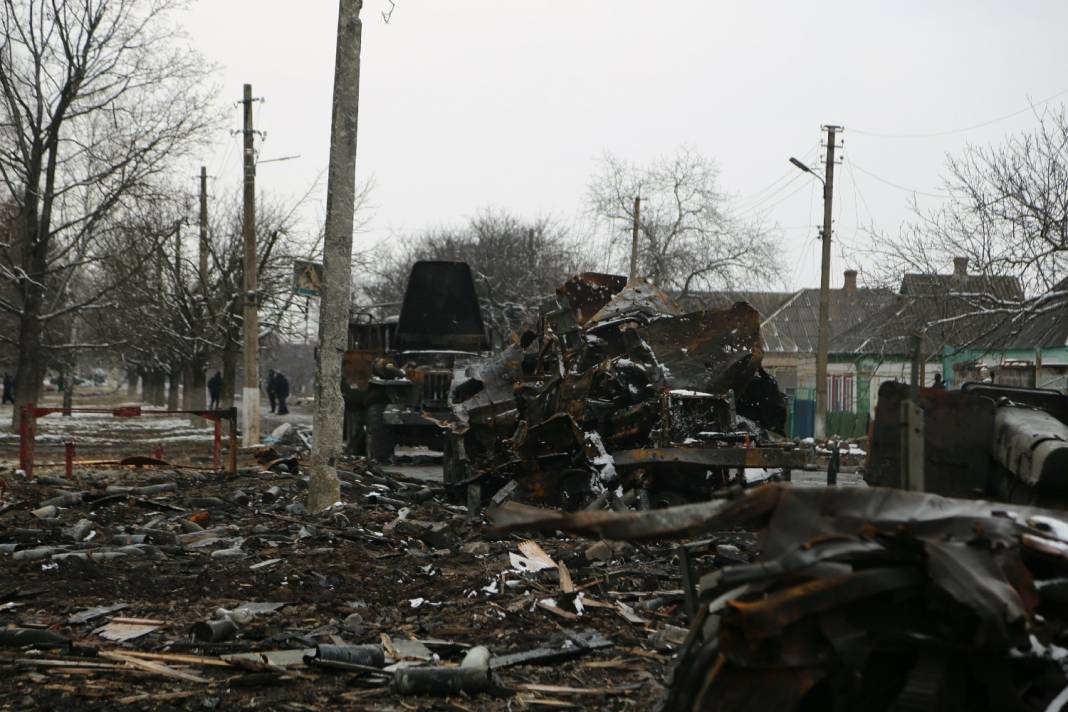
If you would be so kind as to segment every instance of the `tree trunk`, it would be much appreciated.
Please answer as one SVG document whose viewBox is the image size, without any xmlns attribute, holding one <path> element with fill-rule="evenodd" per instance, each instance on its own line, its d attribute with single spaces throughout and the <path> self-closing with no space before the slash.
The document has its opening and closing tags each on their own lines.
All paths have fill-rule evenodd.
<svg viewBox="0 0 1068 712">
<path fill-rule="evenodd" d="M 202 362 L 192 364 L 190 368 L 190 409 L 195 410 L 199 410 L 206 409 L 207 403 L 206 394 L 207 366 Z"/>
<path fill-rule="evenodd" d="M 193 397 L 192 378 L 192 366 L 189 364 L 185 364 L 181 371 L 182 394 L 181 401 L 181 409 L 186 410 L 193 410 L 192 401 Z"/>
<path fill-rule="evenodd" d="M 43 324 L 38 318 L 43 308 L 43 288 L 34 278 L 21 282 L 23 315 L 20 316 L 18 350 L 15 379 L 15 400 L 12 425 L 15 432 L 19 432 L 21 411 L 24 405 L 38 402 L 41 396 L 42 383 L 46 372 L 46 355 L 42 344 Z M 38 246 L 24 243 L 23 247 L 29 254 L 24 261 L 26 271 L 31 275 L 40 275 L 45 271 L 44 259 L 37 256 Z M 37 220 L 27 221 L 27 232 L 31 222 L 36 229 Z"/>
<path fill-rule="evenodd" d="M 138 371 L 134 369 L 129 369 L 127 372 L 127 390 L 126 395 L 128 400 L 137 400 L 138 396 L 138 382 L 140 377 Z"/>
<path fill-rule="evenodd" d="M 74 376 L 73 370 L 65 367 L 62 372 L 63 376 L 63 390 L 62 405 L 65 410 L 64 415 L 69 417 L 71 415 L 70 410 L 73 406 Z"/>
<path fill-rule="evenodd" d="M 154 370 L 147 373 L 145 379 L 148 386 L 147 391 L 146 400 L 150 405 L 157 406 L 164 406 L 166 402 L 165 384 L 167 379 L 162 371 Z"/>
<path fill-rule="evenodd" d="M 166 403 L 167 410 L 178 410 L 180 403 L 181 370 L 176 369 L 169 372 L 168 377 L 168 389 Z"/>
<path fill-rule="evenodd" d="M 44 355 L 41 345 L 41 326 L 35 315 L 25 313 L 20 320 L 19 346 L 15 378 L 15 401 L 12 425 L 15 432 L 19 432 L 22 408 L 26 405 L 36 403 L 40 400 L 42 382 L 45 374 Z M 24 308 L 27 312 L 32 311 L 27 299 Z M 35 311 L 39 311 L 40 303 L 38 299 L 38 305 Z"/>
<path fill-rule="evenodd" d="M 320 358 L 316 390 L 310 476 L 307 505 L 310 511 L 322 511 L 340 499 L 339 479 L 333 465 L 342 448 L 344 407 L 341 391 L 341 359 L 346 347 L 350 305 L 352 237 L 355 205 L 355 170 L 358 118 L 359 82 L 362 24 L 359 16 L 363 0 L 340 0 L 338 24 L 324 244 L 324 260 L 319 325 Z"/>
<path fill-rule="evenodd" d="M 238 352 L 234 341 L 228 334 L 222 357 L 222 376 L 223 380 L 222 395 L 222 406 L 225 410 L 234 406 L 235 382 L 236 381 Z"/>
</svg>

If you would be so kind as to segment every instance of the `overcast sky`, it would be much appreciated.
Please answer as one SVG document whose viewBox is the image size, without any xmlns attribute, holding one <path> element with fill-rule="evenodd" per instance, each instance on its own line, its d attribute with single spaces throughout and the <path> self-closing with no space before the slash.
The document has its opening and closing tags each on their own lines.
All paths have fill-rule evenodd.
<svg viewBox="0 0 1068 712">
<path fill-rule="evenodd" d="M 596 161 L 606 151 L 636 163 L 650 160 L 688 144 L 719 162 L 722 188 L 736 198 L 735 208 L 780 228 L 787 268 L 782 285 L 746 285 L 757 288 L 817 286 L 820 269 L 816 228 L 821 216 L 819 183 L 786 163 L 791 154 L 816 164 L 821 124 L 843 124 L 845 163 L 837 168 L 833 285 L 840 285 L 842 269 L 865 266 L 855 255 L 868 239 L 857 228 L 873 224 L 892 233 L 907 216 L 911 190 L 937 194 L 946 152 L 958 152 L 968 143 L 990 143 L 1035 123 L 1029 111 L 970 130 L 1068 90 L 1068 45 L 1063 40 L 1068 4 L 1062 0 L 1007 2 L 942 0 L 882 2 L 647 0 L 398 0 L 389 25 L 382 21 L 389 0 L 365 0 L 357 175 L 374 180 L 370 224 L 355 240 L 364 249 L 406 232 L 458 222 L 490 205 L 528 216 L 547 215 L 577 222 Z M 260 166 L 257 187 L 282 197 L 296 198 L 321 177 L 322 185 L 306 214 L 309 230 L 323 212 L 337 12 L 336 0 L 202 0 L 187 17 L 187 32 L 204 55 L 220 64 L 221 101 L 237 101 L 246 82 L 267 102 L 256 105 L 256 128 L 267 132 L 260 159 L 300 154 L 300 159 Z M 218 190 L 239 178 L 240 137 L 221 137 L 218 151 L 204 158 Z M 233 107 L 231 129 L 240 127 L 240 110 Z M 889 138 L 870 133 L 941 136 Z"/>
</svg>

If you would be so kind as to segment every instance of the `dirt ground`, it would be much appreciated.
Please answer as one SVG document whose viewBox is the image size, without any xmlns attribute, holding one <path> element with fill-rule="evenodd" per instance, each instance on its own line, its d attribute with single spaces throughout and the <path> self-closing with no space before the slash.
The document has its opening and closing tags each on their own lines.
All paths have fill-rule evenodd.
<svg viewBox="0 0 1068 712">
<path fill-rule="evenodd" d="M 352 462 L 344 464 L 342 503 L 326 516 L 303 512 L 304 476 L 291 462 L 269 463 L 286 450 L 243 452 L 237 478 L 185 467 L 78 466 L 73 481 L 62 481 L 59 466 L 38 467 L 35 482 L 17 475 L 7 442 L 0 487 L 0 626 L 52 632 L 58 642 L 35 645 L 0 644 L 0 707 L 7 709 L 323 709 L 339 707 L 370 710 L 571 708 L 616 710 L 653 708 L 663 697 L 673 650 L 681 643 L 686 624 L 675 544 L 610 549 L 606 544 L 565 537 L 537 539 L 541 552 L 518 536 L 498 537 L 427 482 Z M 405 697 L 389 688 L 388 675 L 326 669 L 303 662 L 318 644 L 380 644 L 389 663 L 455 665 L 469 646 L 486 645 L 494 656 L 549 647 L 569 659 L 542 664 L 512 664 L 495 670 L 495 694 Z M 702 569 L 749 559 L 749 534 L 720 534 L 697 564 Z M 237 634 L 217 643 L 192 639 L 192 626 L 228 616 L 236 622 Z M 95 443 L 113 456 L 131 448 L 145 454 L 142 430 L 130 429 L 127 444 Z M 132 625 L 145 625 L 149 631 L 125 641 L 107 640 L 112 628 L 127 632 Z M 171 449 L 192 459 L 203 443 L 197 438 Z M 591 631 L 612 643 L 596 649 L 581 648 Z M 71 622 L 80 611 L 117 607 L 85 622 Z M 63 493 L 74 493 L 51 511 L 42 504 Z M 545 555 L 552 559 L 543 571 L 524 571 Z M 239 608 L 250 603 L 272 603 L 254 615 Z M 115 490 L 165 484 L 162 491 Z"/>
</svg>

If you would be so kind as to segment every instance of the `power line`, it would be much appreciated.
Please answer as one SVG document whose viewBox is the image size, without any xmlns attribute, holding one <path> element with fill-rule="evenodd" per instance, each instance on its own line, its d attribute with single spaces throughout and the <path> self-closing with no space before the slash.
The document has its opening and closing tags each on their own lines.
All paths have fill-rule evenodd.
<svg viewBox="0 0 1068 712">
<path fill-rule="evenodd" d="M 1068 88 L 1036 103 L 1032 103 L 1027 107 L 993 119 L 972 125 L 955 129 L 923 133 L 908 133 L 896 134 L 867 131 L 850 127 L 851 133 L 880 138 L 900 139 L 932 138 L 964 133 L 998 123 L 1033 110 L 1068 93 Z"/>
<path fill-rule="evenodd" d="M 921 191 L 898 184 L 883 178 L 865 169 L 850 159 L 847 159 L 848 163 L 854 168 L 872 178 L 889 186 L 908 193 L 944 199 L 953 197 L 949 193 L 937 193 Z"/>
<path fill-rule="evenodd" d="M 743 213 L 749 213 L 755 211 L 765 204 L 769 202 L 799 179 L 803 174 L 794 170 L 794 175 L 787 181 L 780 186 L 775 190 L 759 200 L 753 202 L 747 206 L 740 207 L 739 211 Z"/>
<path fill-rule="evenodd" d="M 759 190 L 747 196 L 736 201 L 739 206 L 750 203 L 750 206 L 760 203 L 759 199 L 765 193 L 775 187 L 785 179 L 796 176 L 797 172 L 793 168 L 789 168 L 778 178 L 770 184 Z M 807 159 L 818 150 L 818 142 L 817 145 L 809 149 L 801 158 Z"/>
<path fill-rule="evenodd" d="M 784 202 L 808 186 L 808 182 L 806 181 L 792 191 L 773 203 L 766 205 L 759 204 L 742 211 L 742 216 L 751 216 L 758 213 L 765 214 Z M 805 174 L 799 173 L 799 177 Z"/>
</svg>

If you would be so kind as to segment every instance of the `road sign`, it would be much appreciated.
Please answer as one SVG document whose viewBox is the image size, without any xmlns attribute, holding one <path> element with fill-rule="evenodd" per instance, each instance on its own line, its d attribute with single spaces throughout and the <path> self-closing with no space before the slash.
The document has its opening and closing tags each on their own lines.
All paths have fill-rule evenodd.
<svg viewBox="0 0 1068 712">
<path fill-rule="evenodd" d="M 320 297 L 323 272 L 323 267 L 321 263 L 299 260 L 295 260 L 294 265 L 294 278 L 293 291 L 299 295 L 309 297 Z"/>
</svg>

